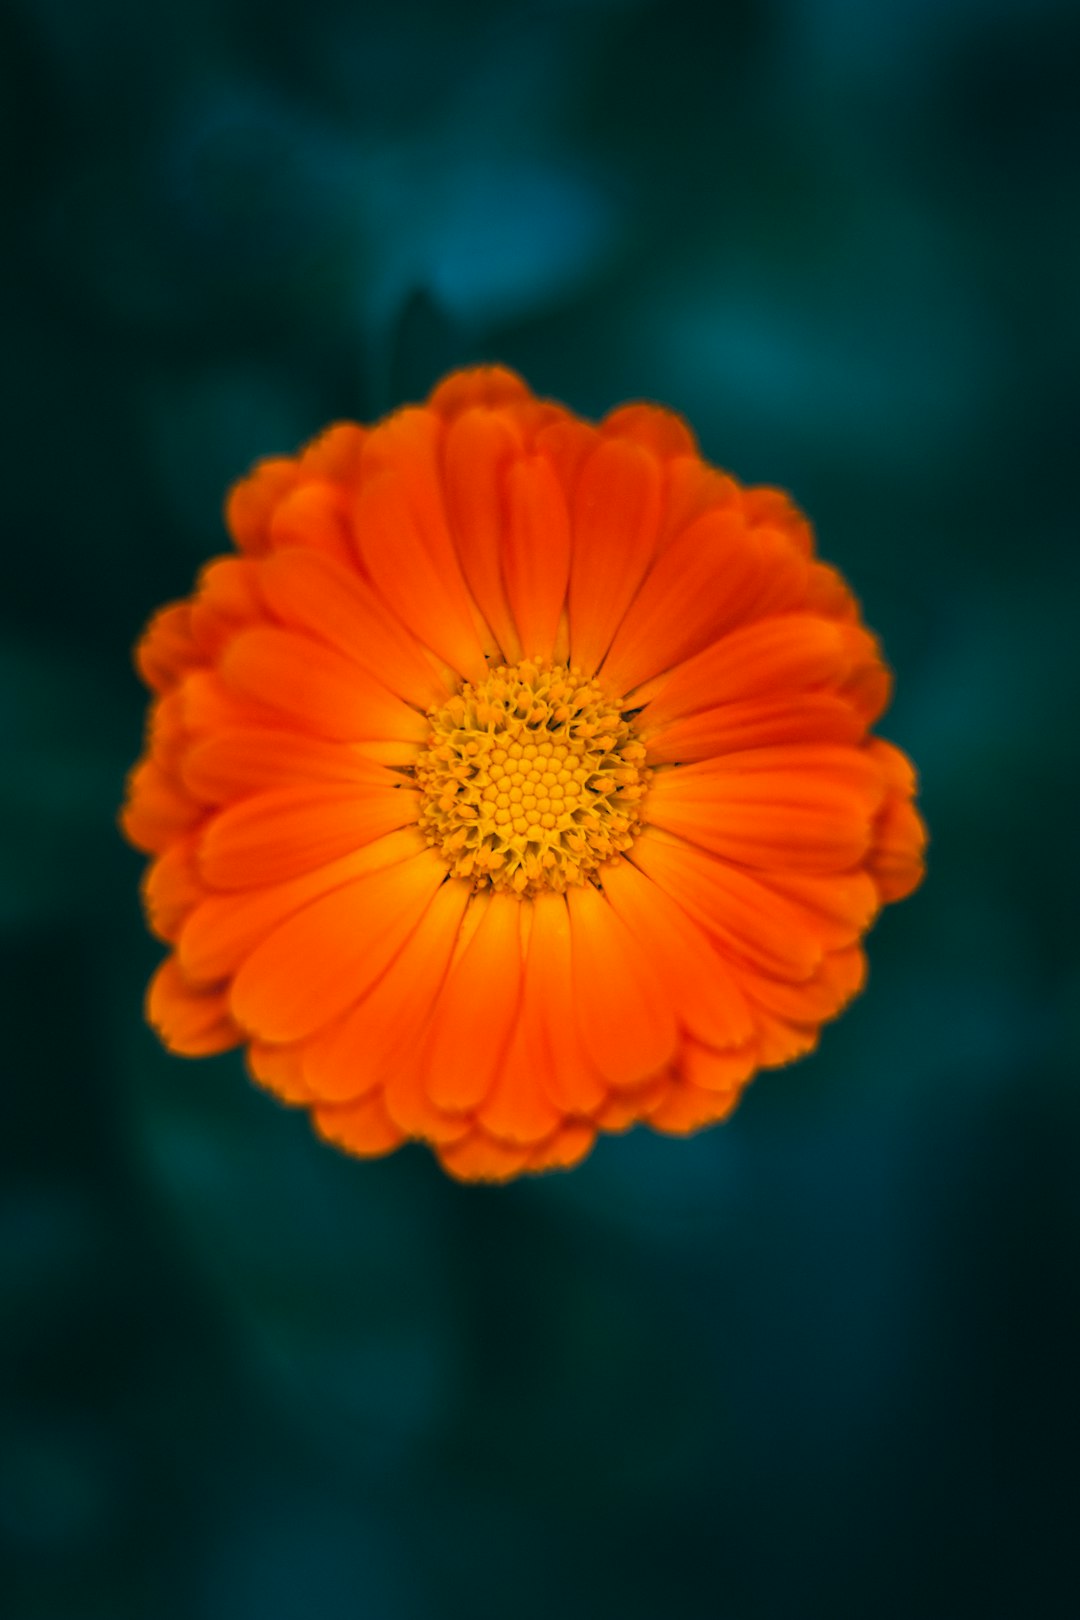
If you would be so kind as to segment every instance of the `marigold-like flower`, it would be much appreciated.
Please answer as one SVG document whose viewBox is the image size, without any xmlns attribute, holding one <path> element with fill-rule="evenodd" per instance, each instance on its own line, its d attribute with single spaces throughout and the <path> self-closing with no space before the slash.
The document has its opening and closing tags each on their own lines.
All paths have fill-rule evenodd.
<svg viewBox="0 0 1080 1620">
<path fill-rule="evenodd" d="M 244 1043 L 252 1075 L 286 1102 L 306 1107 L 322 1135 L 358 1155 L 384 1155 L 408 1138 L 426 1140 L 455 1177 L 498 1180 L 579 1161 L 601 1132 L 638 1122 L 680 1135 L 725 1117 L 754 1072 L 799 1057 L 864 982 L 862 938 L 882 903 L 908 894 L 921 879 L 924 838 L 907 758 L 868 731 L 887 705 L 891 677 L 843 579 L 815 557 L 809 524 L 779 491 L 744 487 L 704 463 L 684 422 L 662 408 L 630 404 L 594 426 L 543 400 L 503 368 L 452 374 L 422 407 L 401 410 L 373 428 L 335 425 L 295 458 L 266 460 L 230 493 L 226 517 L 239 554 L 210 562 L 189 599 L 159 611 L 138 646 L 137 665 L 154 694 L 145 756 L 132 773 L 122 827 L 153 858 L 143 886 L 149 925 L 172 949 L 148 989 L 148 1017 L 172 1052 L 196 1057 Z"/>
</svg>

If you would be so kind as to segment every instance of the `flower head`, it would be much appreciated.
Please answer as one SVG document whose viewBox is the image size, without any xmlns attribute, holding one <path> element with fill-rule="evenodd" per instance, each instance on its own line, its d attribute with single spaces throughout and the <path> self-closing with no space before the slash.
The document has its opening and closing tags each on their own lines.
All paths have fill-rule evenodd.
<svg viewBox="0 0 1080 1620">
<path fill-rule="evenodd" d="M 143 886 L 149 925 L 172 949 L 149 986 L 148 1016 L 170 1050 L 193 1057 L 244 1044 L 252 1075 L 285 1101 L 308 1108 L 320 1133 L 359 1155 L 383 1155 L 410 1137 L 427 1141 L 454 1176 L 490 1180 L 577 1162 L 601 1132 L 640 1122 L 679 1135 L 725 1117 L 754 1072 L 801 1056 L 864 981 L 862 938 L 883 902 L 907 895 L 921 879 L 924 837 L 906 757 L 869 732 L 889 700 L 889 673 L 844 581 L 815 557 L 809 525 L 782 493 L 743 487 L 704 463 L 684 422 L 658 407 L 628 405 L 594 426 L 535 396 L 511 372 L 485 367 L 451 375 L 421 408 L 401 410 L 373 428 L 336 425 L 295 458 L 265 461 L 230 493 L 226 517 L 239 554 L 210 562 L 191 597 L 156 614 L 138 647 L 138 667 L 154 694 L 145 756 L 131 774 L 123 829 L 153 859 Z"/>
</svg>

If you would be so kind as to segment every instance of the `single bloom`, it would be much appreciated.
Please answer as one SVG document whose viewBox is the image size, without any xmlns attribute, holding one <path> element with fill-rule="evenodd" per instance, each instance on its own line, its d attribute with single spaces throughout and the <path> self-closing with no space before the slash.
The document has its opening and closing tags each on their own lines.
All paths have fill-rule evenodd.
<svg viewBox="0 0 1080 1620">
<path fill-rule="evenodd" d="M 904 897 L 921 881 L 924 840 L 909 760 L 870 731 L 890 699 L 890 674 L 844 580 L 816 557 L 808 522 L 780 491 L 742 486 L 704 462 L 684 421 L 654 405 L 628 404 L 594 425 L 533 394 L 507 369 L 486 366 L 451 374 L 421 407 L 400 410 L 376 426 L 335 425 L 294 458 L 265 460 L 230 492 L 226 516 L 237 553 L 208 563 L 191 597 L 158 612 L 137 647 L 138 668 L 153 694 L 145 754 L 131 774 L 122 823 L 129 840 L 152 857 L 143 888 L 149 926 L 171 949 L 148 989 L 148 1018 L 172 1052 L 196 1057 L 243 1044 L 252 1076 L 285 1102 L 306 1108 L 320 1134 L 359 1156 L 382 1156 L 410 1138 L 428 1142 L 452 1176 L 488 1181 L 577 1163 L 598 1135 L 639 1123 L 681 1135 L 726 1117 L 753 1074 L 802 1056 L 865 980 L 863 937 L 884 902 Z"/>
</svg>

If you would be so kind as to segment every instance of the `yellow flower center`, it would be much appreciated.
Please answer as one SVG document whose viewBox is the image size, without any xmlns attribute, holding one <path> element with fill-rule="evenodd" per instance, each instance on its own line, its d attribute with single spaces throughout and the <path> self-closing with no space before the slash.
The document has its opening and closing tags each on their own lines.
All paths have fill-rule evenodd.
<svg viewBox="0 0 1080 1620">
<path fill-rule="evenodd" d="M 645 767 L 645 749 L 618 707 L 598 684 L 575 669 L 528 660 L 495 669 L 478 685 L 466 683 L 441 709 L 429 711 L 431 735 L 413 770 L 424 798 L 418 824 L 455 876 L 471 878 L 477 888 L 507 889 L 525 898 L 547 887 L 558 891 L 587 881 L 594 870 L 630 847 L 641 827 L 640 810 L 650 774 Z"/>
</svg>

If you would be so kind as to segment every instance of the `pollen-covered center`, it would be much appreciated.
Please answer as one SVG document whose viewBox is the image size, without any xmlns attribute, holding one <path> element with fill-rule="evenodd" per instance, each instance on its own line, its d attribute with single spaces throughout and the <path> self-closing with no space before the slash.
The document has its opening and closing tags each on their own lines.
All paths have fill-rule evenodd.
<svg viewBox="0 0 1080 1620">
<path fill-rule="evenodd" d="M 440 709 L 430 711 L 431 735 L 413 770 L 424 799 L 418 825 L 457 876 L 472 879 L 476 886 L 509 890 L 525 897 L 545 888 L 559 890 L 586 881 L 596 868 L 631 846 L 641 826 L 639 811 L 648 783 L 644 748 L 614 701 L 575 668 L 525 661 L 494 669 L 482 683 L 467 684 Z"/>
</svg>

